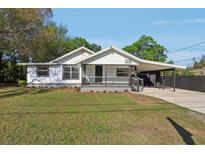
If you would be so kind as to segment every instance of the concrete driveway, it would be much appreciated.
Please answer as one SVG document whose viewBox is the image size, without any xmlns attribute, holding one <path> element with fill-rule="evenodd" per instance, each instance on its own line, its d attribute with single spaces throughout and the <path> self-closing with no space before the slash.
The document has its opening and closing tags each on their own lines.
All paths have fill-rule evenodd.
<svg viewBox="0 0 205 154">
<path fill-rule="evenodd" d="M 149 96 L 151 96 L 162 99 L 177 105 L 188 108 L 192 110 L 200 112 L 205 114 L 205 93 L 193 91 L 186 90 L 180 89 L 176 89 L 176 91 L 174 92 L 170 89 L 164 89 L 166 90 L 155 88 L 147 88 L 145 87 L 143 91 L 138 93 Z"/>
</svg>

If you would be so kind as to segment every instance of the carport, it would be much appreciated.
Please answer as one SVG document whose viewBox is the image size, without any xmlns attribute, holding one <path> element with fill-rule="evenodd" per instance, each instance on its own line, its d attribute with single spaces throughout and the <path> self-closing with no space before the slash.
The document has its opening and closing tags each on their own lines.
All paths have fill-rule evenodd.
<svg viewBox="0 0 205 154">
<path fill-rule="evenodd" d="M 176 70 L 185 69 L 186 69 L 186 67 L 173 64 L 164 63 L 160 62 L 156 62 L 147 60 L 141 60 L 140 64 L 137 67 L 137 75 L 138 77 L 143 79 L 144 81 L 144 86 L 160 88 L 165 89 L 166 82 L 165 78 L 166 74 L 171 74 L 173 77 L 173 91 L 175 91 L 176 83 Z"/>
</svg>

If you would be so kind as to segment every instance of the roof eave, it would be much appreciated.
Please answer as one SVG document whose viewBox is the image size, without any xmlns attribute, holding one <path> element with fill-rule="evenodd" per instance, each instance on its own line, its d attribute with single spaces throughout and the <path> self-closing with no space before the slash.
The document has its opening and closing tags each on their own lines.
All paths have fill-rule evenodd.
<svg viewBox="0 0 205 154">
<path fill-rule="evenodd" d="M 145 60 L 142 59 L 141 63 L 145 63 L 150 64 L 163 66 L 177 69 L 185 69 L 188 67 L 184 66 L 181 66 L 173 64 L 166 63 L 158 62 L 153 61 Z"/>
<path fill-rule="evenodd" d="M 44 65 L 60 65 L 60 63 L 17 63 L 17 65 L 22 66 L 31 66 Z"/>
</svg>

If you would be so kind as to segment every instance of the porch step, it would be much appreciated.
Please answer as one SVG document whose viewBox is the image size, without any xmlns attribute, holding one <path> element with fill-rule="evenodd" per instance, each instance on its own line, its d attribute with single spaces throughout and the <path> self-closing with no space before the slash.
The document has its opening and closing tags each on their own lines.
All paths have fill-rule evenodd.
<svg viewBox="0 0 205 154">
<path fill-rule="evenodd" d="M 132 90 L 138 92 L 139 92 L 143 90 L 144 82 L 143 84 L 143 79 L 136 77 L 132 77 Z"/>
</svg>

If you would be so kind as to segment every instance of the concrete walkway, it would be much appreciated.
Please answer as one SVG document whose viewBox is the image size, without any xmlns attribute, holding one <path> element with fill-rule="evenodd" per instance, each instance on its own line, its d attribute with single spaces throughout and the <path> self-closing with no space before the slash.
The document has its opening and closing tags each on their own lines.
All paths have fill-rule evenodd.
<svg viewBox="0 0 205 154">
<path fill-rule="evenodd" d="M 205 93 L 193 91 L 178 89 L 174 92 L 170 89 L 164 89 L 166 90 L 155 88 L 146 88 L 146 86 L 142 92 L 138 92 L 139 94 L 148 95 L 146 96 L 151 96 L 165 100 L 177 105 L 188 108 L 192 110 L 200 112 L 205 114 Z"/>
</svg>

